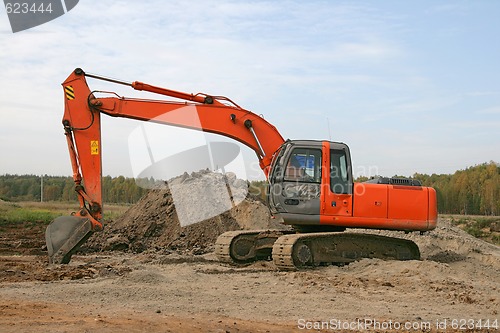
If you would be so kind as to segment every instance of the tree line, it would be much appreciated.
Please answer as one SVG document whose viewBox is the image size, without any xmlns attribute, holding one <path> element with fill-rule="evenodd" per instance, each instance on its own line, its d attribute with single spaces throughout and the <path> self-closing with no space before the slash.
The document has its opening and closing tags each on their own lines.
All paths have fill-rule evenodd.
<svg viewBox="0 0 500 333">
<path fill-rule="evenodd" d="M 500 215 L 500 164 L 491 161 L 491 162 L 478 165 L 457 171 L 453 175 L 445 174 L 438 175 L 434 174 L 430 175 L 415 173 L 412 178 L 420 180 L 424 186 L 430 186 L 436 189 L 437 195 L 439 213 L 474 215 Z"/>
<path fill-rule="evenodd" d="M 31 175 L 13 175 L 8 174 L 0 176 L 0 199 L 7 201 L 75 201 L 77 197 L 74 190 L 75 184 L 72 177 L 50 176 L 43 176 Z M 128 178 L 121 176 L 117 177 L 105 176 L 102 180 L 103 201 L 111 203 L 136 203 L 149 189 L 138 186 L 134 178 Z"/>
<path fill-rule="evenodd" d="M 446 214 L 486 215 L 500 215 L 500 164 L 492 161 L 457 171 L 453 174 L 434 174 L 430 175 L 417 173 L 410 177 L 421 181 L 424 186 L 429 186 L 436 189 L 438 202 L 438 212 Z M 0 175 L 0 199 L 7 201 L 41 201 L 41 177 L 34 175 L 8 175 Z M 136 179 L 121 176 L 117 177 L 105 176 L 102 181 L 104 202 L 115 203 L 136 203 L 149 189 L 138 185 Z M 43 176 L 43 201 L 73 201 L 77 199 L 74 190 L 74 183 L 72 177 Z M 265 187 L 265 182 L 252 182 L 250 192 L 255 188 Z M 145 182 L 149 185 L 154 184 L 154 179 L 147 180 L 141 179 L 141 185 Z M 356 181 L 363 181 L 367 179 L 360 177 Z"/>
</svg>

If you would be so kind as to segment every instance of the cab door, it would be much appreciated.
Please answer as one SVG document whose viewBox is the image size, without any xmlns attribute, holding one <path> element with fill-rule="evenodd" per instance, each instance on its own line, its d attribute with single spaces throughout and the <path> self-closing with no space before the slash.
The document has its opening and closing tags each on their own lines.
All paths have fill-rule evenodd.
<svg viewBox="0 0 500 333">
<path fill-rule="evenodd" d="M 321 147 L 308 146 L 306 147 L 298 145 L 291 151 L 285 168 L 282 192 L 283 203 L 289 213 L 305 215 L 318 215 L 320 207 L 320 198 L 321 170 L 322 166 L 321 157 L 322 154 Z"/>
<path fill-rule="evenodd" d="M 323 142 L 322 153 L 323 151 L 323 168 L 326 172 L 322 172 L 322 183 L 321 206 L 322 223 L 328 224 L 328 221 L 335 221 L 335 219 L 327 217 L 342 216 L 352 216 L 352 211 L 353 199 L 352 201 L 353 185 L 352 172 L 350 154 L 348 146 L 342 143 L 332 142 Z"/>
</svg>

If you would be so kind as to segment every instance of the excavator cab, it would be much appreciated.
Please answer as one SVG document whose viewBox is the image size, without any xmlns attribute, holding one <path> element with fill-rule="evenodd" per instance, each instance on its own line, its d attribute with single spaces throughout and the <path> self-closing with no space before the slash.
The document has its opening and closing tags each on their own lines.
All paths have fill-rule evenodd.
<svg viewBox="0 0 500 333">
<path fill-rule="evenodd" d="M 437 219 L 436 193 L 434 189 L 422 186 L 417 180 L 402 178 L 378 178 L 362 183 L 354 183 L 353 179 L 350 150 L 346 144 L 338 142 L 298 140 L 285 142 L 272 162 L 269 176 L 268 203 L 272 213 L 283 218 L 285 224 L 289 224 L 301 231 L 339 231 L 349 228 L 362 228 L 383 229 L 424 232 L 435 228 Z"/>
<path fill-rule="evenodd" d="M 343 143 L 323 141 L 298 140 L 296 141 L 287 141 L 283 146 L 273 162 L 269 178 L 268 196 L 268 203 L 273 214 L 281 216 L 286 224 L 290 224 L 301 229 L 319 229 L 321 214 L 340 215 L 352 215 L 352 199 L 353 185 L 349 147 Z M 331 205 L 326 205 L 324 201 L 329 201 Z M 332 227 L 331 230 L 337 230 L 339 227 Z"/>
</svg>

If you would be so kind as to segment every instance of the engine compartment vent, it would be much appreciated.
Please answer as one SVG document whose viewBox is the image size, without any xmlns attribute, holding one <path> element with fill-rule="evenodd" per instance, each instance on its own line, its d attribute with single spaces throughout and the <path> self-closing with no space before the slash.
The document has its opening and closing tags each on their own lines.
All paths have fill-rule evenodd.
<svg viewBox="0 0 500 333">
<path fill-rule="evenodd" d="M 407 178 L 395 178 L 381 177 L 377 177 L 379 178 L 374 178 L 364 182 L 366 183 L 395 185 L 410 186 L 422 186 L 421 182 L 419 180 Z"/>
</svg>

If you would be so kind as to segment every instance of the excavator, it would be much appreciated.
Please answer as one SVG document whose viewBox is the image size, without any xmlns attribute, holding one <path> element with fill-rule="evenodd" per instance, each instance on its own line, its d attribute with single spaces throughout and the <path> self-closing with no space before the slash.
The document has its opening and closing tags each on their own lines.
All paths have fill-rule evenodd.
<svg viewBox="0 0 500 333">
<path fill-rule="evenodd" d="M 102 163 L 101 114 L 182 127 L 217 134 L 234 139 L 254 150 L 267 180 L 267 202 L 271 213 L 293 228 L 286 230 L 245 230 L 224 232 L 216 241 L 215 252 L 221 262 L 244 263 L 271 258 L 279 269 L 288 270 L 330 264 L 346 264 L 362 258 L 374 258 L 402 260 L 420 260 L 419 248 L 413 241 L 364 232 L 344 232 L 348 228 L 373 229 L 423 233 L 435 229 L 437 222 L 437 205 L 436 190 L 423 186 L 417 180 L 404 178 L 377 178 L 361 183 L 353 181 L 350 148 L 342 142 L 306 140 L 285 140 L 276 128 L 262 117 L 239 106 L 229 98 L 202 93 L 192 94 L 159 87 L 137 81 L 127 82 L 85 72 L 77 67 L 63 83 L 65 108 L 62 122 L 69 151 L 79 209 L 70 216 L 59 216 L 48 225 L 45 236 L 50 264 L 67 264 L 78 249 L 92 234 L 103 229 L 103 204 L 101 186 Z M 122 97 L 113 92 L 91 91 L 86 78 L 101 80 L 168 97 L 160 100 Z M 183 114 L 182 109 L 188 107 L 196 112 L 196 117 Z"/>
</svg>

